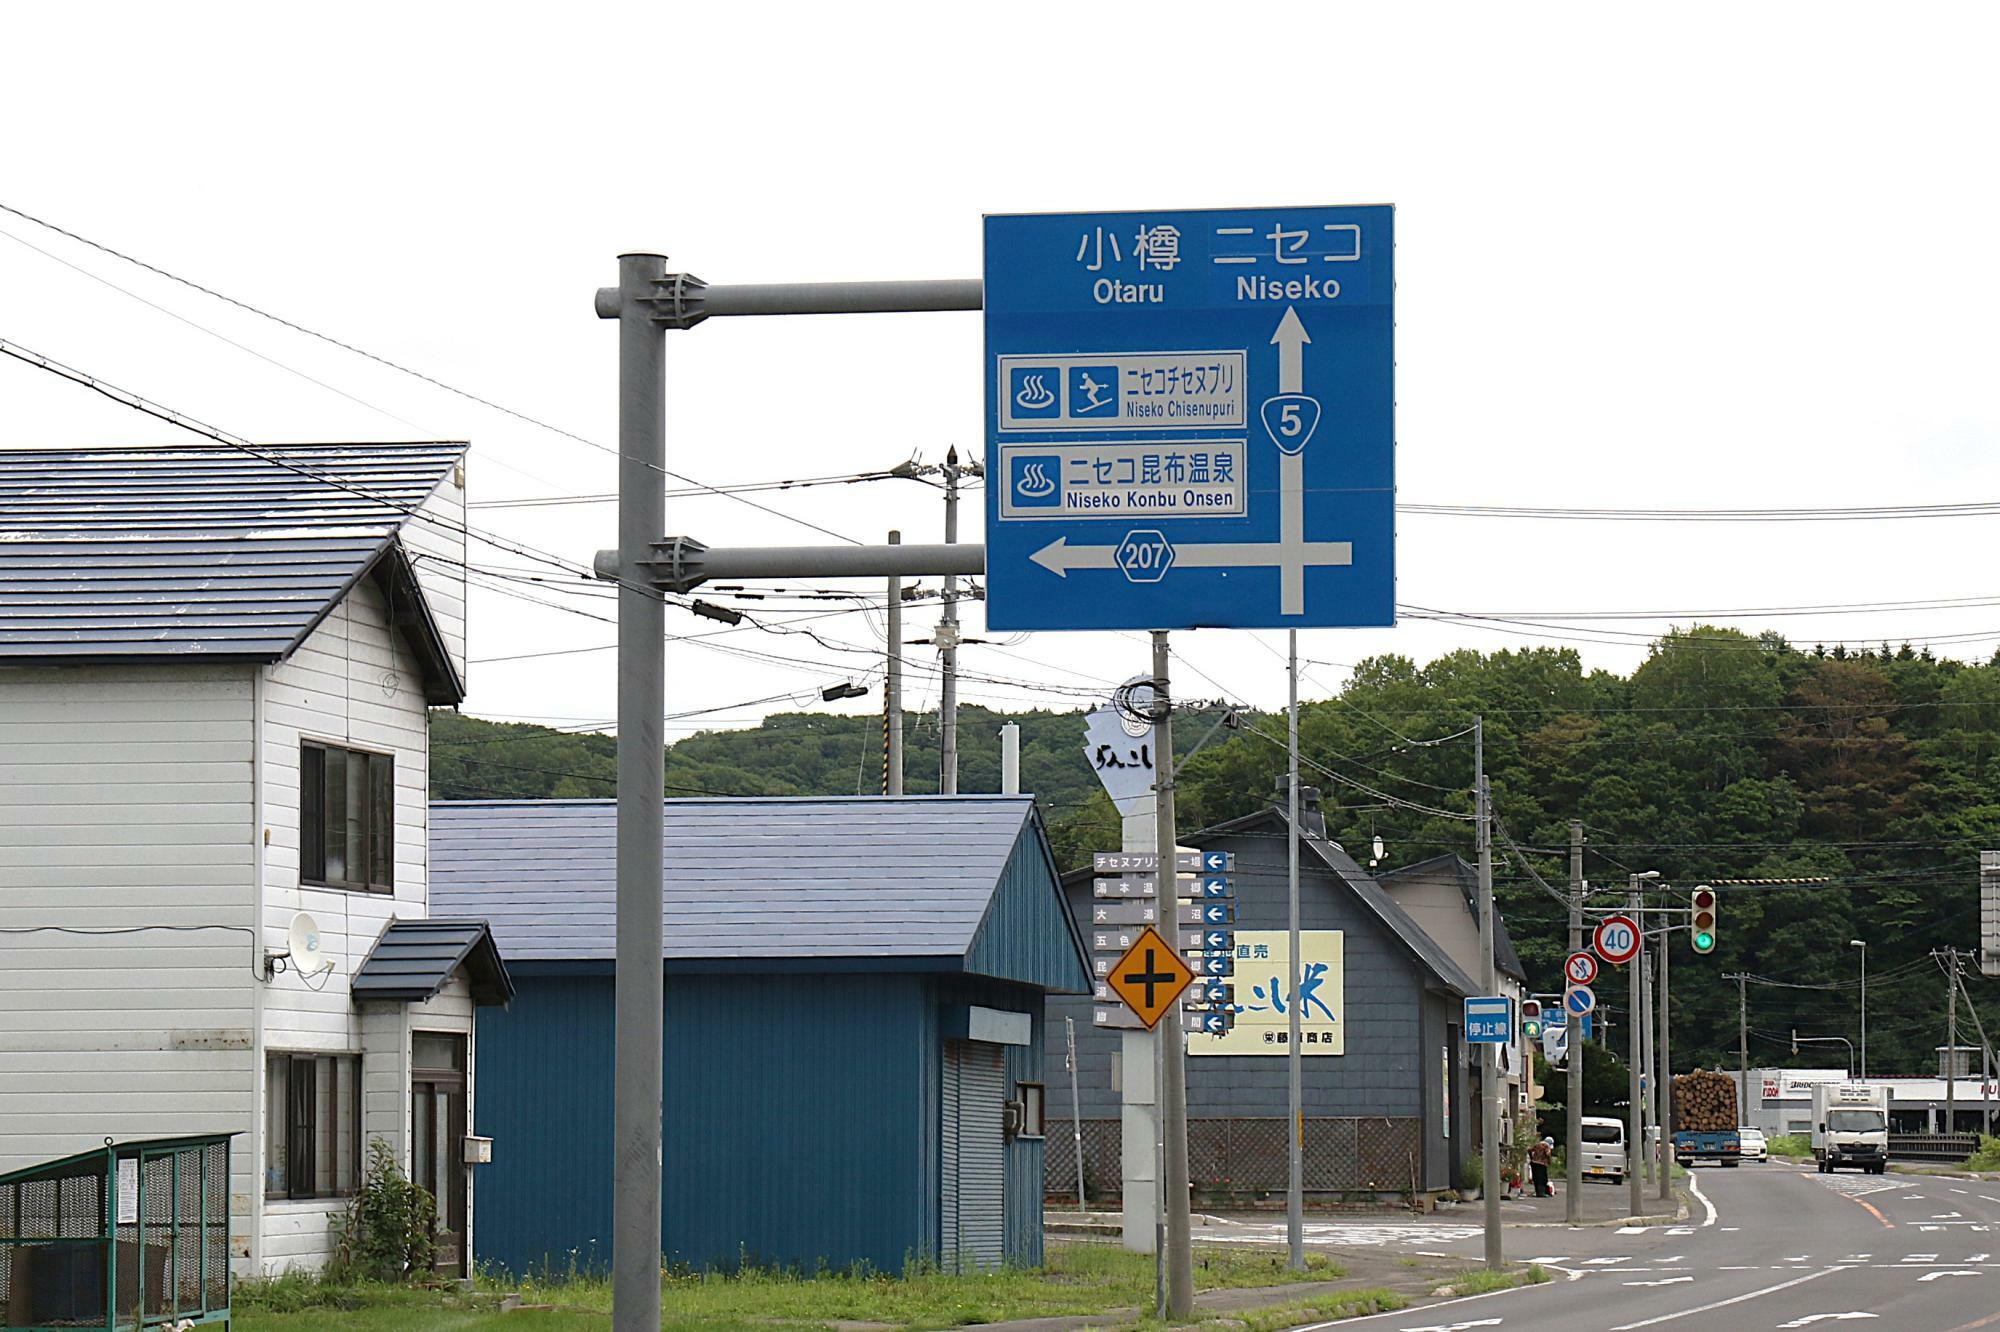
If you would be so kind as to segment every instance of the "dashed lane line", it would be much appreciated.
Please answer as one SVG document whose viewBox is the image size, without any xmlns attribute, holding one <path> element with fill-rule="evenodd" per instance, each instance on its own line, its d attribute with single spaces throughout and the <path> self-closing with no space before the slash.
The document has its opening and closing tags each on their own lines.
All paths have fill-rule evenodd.
<svg viewBox="0 0 2000 1332">
<path fill-rule="evenodd" d="M 1730 1298 L 1626 1324 L 1614 1326 L 1610 1332 L 1628 1332 L 1731 1306 L 1802 1285 L 1843 1269 L 1836 1267 L 1826 1267 L 1787 1281 L 1741 1294 Z"/>
</svg>

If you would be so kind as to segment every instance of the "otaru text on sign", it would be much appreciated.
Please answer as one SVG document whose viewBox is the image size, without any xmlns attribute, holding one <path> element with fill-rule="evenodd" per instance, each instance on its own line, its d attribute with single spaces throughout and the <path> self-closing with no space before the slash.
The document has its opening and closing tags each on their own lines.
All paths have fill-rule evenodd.
<svg viewBox="0 0 2000 1332">
<path fill-rule="evenodd" d="M 1394 620 L 1393 344 L 1393 209 L 1368 207 L 991 216 L 985 220 L 988 622 L 996 630 L 1389 626 Z"/>
</svg>

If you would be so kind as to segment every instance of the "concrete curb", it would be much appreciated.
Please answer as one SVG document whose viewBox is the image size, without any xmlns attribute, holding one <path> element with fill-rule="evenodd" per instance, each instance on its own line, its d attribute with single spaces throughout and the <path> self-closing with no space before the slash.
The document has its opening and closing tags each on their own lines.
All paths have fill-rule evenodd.
<svg viewBox="0 0 2000 1332">
<path fill-rule="evenodd" d="M 1507 1223 L 1513 1228 L 1561 1229 L 1586 1228 L 1656 1227 L 1685 1224 L 1691 1216 L 1691 1206 L 1689 1196 L 1685 1191 L 1677 1189 L 1678 1206 L 1673 1214 L 1660 1213 L 1596 1221 L 1566 1222 L 1523 1222 Z"/>
<path fill-rule="evenodd" d="M 2000 1173 L 1967 1171 L 1949 1167 L 1893 1162 L 1888 1163 L 1888 1172 L 1921 1177 L 1956 1178 L 1983 1181 L 2000 1181 Z"/>
</svg>

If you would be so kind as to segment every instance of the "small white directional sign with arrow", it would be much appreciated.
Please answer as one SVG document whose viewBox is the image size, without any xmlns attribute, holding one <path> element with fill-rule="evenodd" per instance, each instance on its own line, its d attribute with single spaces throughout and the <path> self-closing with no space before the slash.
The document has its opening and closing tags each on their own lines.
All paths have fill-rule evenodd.
<svg viewBox="0 0 2000 1332">
<path fill-rule="evenodd" d="M 984 298 L 987 337 L 988 625 L 1001 630 L 1138 628 L 1379 626 L 1394 623 L 1393 209 L 1381 206 L 987 217 Z"/>
</svg>

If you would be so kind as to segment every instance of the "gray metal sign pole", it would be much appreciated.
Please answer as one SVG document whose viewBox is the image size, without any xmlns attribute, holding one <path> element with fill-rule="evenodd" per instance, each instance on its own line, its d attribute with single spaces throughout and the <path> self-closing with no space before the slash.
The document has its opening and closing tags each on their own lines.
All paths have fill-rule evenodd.
<svg viewBox="0 0 2000 1332">
<path fill-rule="evenodd" d="M 1641 1163 L 1645 1153 L 1643 1137 L 1641 1071 L 1644 1046 L 1643 1040 L 1641 963 L 1644 956 L 1643 935 L 1638 952 L 1628 963 L 1628 1022 L 1630 1029 L 1628 1128 L 1624 1168 L 1629 1194 L 1629 1205 L 1633 1216 L 1643 1215 Z M 1639 874 L 1634 873 L 1629 880 L 1628 909 L 1635 921 L 1640 920 Z"/>
<path fill-rule="evenodd" d="M 902 688 L 902 584 L 900 575 L 892 573 L 888 576 L 886 625 L 887 653 L 884 690 L 885 756 L 882 790 L 885 796 L 900 796 L 904 794 L 903 713 Z M 901 545 L 901 531 L 891 530 L 887 536 L 890 547 Z"/>
<path fill-rule="evenodd" d="M 957 652 L 959 638 L 958 591 L 956 576 L 947 574 L 944 582 L 942 619 L 935 636 L 940 647 L 941 667 L 940 726 L 940 792 L 948 795 L 957 794 L 959 769 L 958 741 Z M 959 477 L 961 473 L 955 447 L 948 451 L 944 473 L 945 489 L 945 544 L 956 544 L 958 536 Z"/>
<path fill-rule="evenodd" d="M 1287 1236 L 1290 1269 L 1303 1272 L 1306 1264 L 1303 1242 L 1303 1128 L 1300 990 L 1301 984 L 1300 805 L 1299 726 L 1297 630 L 1288 632 L 1288 913 L 1289 942 L 1288 1087 L 1288 1141 Z"/>
<path fill-rule="evenodd" d="M 1189 1164 L 1186 1122 L 1185 1042 L 1181 1003 L 1174 1002 L 1158 1025 L 1163 1075 L 1158 1096 L 1163 1144 L 1160 1185 L 1164 1203 L 1166 1315 L 1179 1320 L 1192 1316 L 1194 1295 L 1191 1254 Z M 1156 873 L 1162 911 L 1175 910 L 1178 855 L 1168 633 L 1154 630 L 1152 637 L 1157 726 Z"/>
<path fill-rule="evenodd" d="M 1567 1223 L 1578 1224 L 1581 1219 L 1582 1146 L 1581 1133 L 1584 1047 L 1582 1031 L 1583 1018 L 1565 1013 L 1567 1035 L 1568 1091 L 1566 1112 L 1565 1215 Z M 1584 832 L 1581 820 L 1571 820 L 1570 828 L 1569 948 L 1573 956 L 1584 949 L 1582 903 L 1584 888 L 1583 865 Z M 1527 1059 L 1532 1067 L 1533 1051 L 1527 1051 Z"/>
<path fill-rule="evenodd" d="M 619 257 L 619 284 L 596 291 L 595 313 L 619 321 L 619 550 L 597 555 L 597 574 L 619 584 L 615 1033 L 614 1059 L 613 1252 L 614 1332 L 656 1332 L 660 1325 L 663 1038 L 662 954 L 665 618 L 658 567 L 664 529 L 664 328 L 688 329 L 710 316 L 965 310 L 982 308 L 980 281 L 878 282 L 711 287 L 690 276 L 669 274 L 662 254 L 634 253 Z M 983 548 L 955 547 L 958 560 L 973 554 L 981 563 L 970 571 L 947 561 L 919 572 L 983 572 Z M 825 562 L 809 562 L 797 573 L 831 576 Z M 766 571 L 745 569 L 722 576 L 755 577 Z M 916 555 L 925 548 L 906 547 L 898 555 Z"/>
<path fill-rule="evenodd" d="M 664 527 L 664 338 L 648 304 L 665 272 L 666 257 L 652 254 L 622 254 L 613 316 L 619 320 L 619 478 L 617 771 L 613 1196 L 614 1332 L 658 1332 L 661 1306 L 661 1137 L 663 1077 L 663 856 L 665 605 L 645 566 Z"/>
<path fill-rule="evenodd" d="M 1503 1236 L 1500 1209 L 1501 1093 L 1497 1044 L 1481 1045 L 1482 1198 L 1484 1218 L 1484 1254 L 1487 1265 L 1497 1268 L 1503 1265 Z M 1482 958 L 1481 983 L 1486 995 L 1499 994 L 1495 958 L 1495 909 L 1492 881 L 1490 796 L 1484 771 L 1483 750 L 1483 717 L 1475 717 L 1475 800 L 1477 819 L 1479 932 Z M 1449 1097 L 1448 1078 L 1440 1093 Z"/>
<path fill-rule="evenodd" d="M 1658 1193 L 1659 1199 L 1666 1200 L 1672 1197 L 1671 1170 L 1674 1159 L 1672 1139 L 1674 1116 L 1670 1054 L 1670 993 L 1669 980 L 1671 941 L 1676 927 L 1670 923 L 1663 928 L 1660 938 L 1658 1024 L 1659 1028 L 1658 1077 L 1660 1139 Z"/>
</svg>

